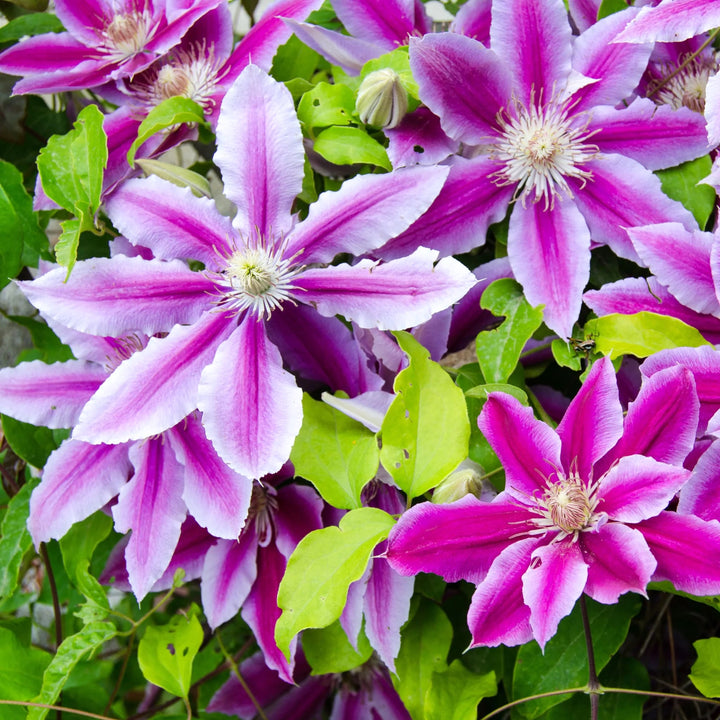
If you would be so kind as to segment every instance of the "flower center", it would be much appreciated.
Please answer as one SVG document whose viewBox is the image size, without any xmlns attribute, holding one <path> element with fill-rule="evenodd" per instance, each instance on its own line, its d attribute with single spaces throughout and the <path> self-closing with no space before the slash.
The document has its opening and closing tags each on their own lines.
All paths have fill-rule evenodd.
<svg viewBox="0 0 720 720">
<path fill-rule="evenodd" d="M 577 126 L 569 115 L 569 107 L 555 102 L 542 106 L 532 104 L 529 109 L 517 103 L 512 114 L 502 111 L 498 115 L 498 123 L 504 134 L 492 152 L 493 158 L 503 166 L 490 176 L 498 186 L 517 184 L 516 197 L 522 195 L 523 206 L 529 196 L 534 203 L 544 198 L 546 208 L 553 206 L 556 196 L 560 193 L 573 197 L 566 178 L 577 178 L 584 184 L 593 174 L 581 165 L 598 154 L 597 146 L 586 143 L 590 136 L 585 125 Z"/>
<path fill-rule="evenodd" d="M 272 539 L 274 528 L 274 514 L 278 511 L 277 491 L 272 487 L 255 481 L 253 485 L 247 523 L 245 524 L 247 528 L 251 520 L 254 521 L 254 525 L 258 538 L 258 544 L 262 547 L 266 547 Z"/>
<path fill-rule="evenodd" d="M 105 41 L 106 49 L 119 60 L 131 57 L 143 49 L 148 39 L 151 21 L 148 11 L 139 12 L 115 15 L 112 21 L 105 29 Z"/>
<path fill-rule="evenodd" d="M 292 281 L 304 268 L 293 264 L 294 258 L 283 258 L 287 242 L 281 241 L 277 247 L 264 242 L 254 245 L 247 244 L 243 247 L 235 248 L 231 255 L 225 259 L 226 266 L 217 278 L 223 292 L 222 303 L 240 312 L 248 310 L 260 318 L 268 319 L 273 311 L 287 301 L 293 302 L 292 293 L 296 288 Z"/>
<path fill-rule="evenodd" d="M 647 94 L 657 105 L 666 104 L 676 109 L 684 106 L 697 112 L 703 113 L 705 108 L 705 98 L 708 79 L 718 70 L 719 65 L 715 53 L 709 52 L 692 59 L 684 58 L 678 66 L 667 64 L 660 67 L 659 72 L 653 73 L 654 77 L 648 86 Z"/>
</svg>

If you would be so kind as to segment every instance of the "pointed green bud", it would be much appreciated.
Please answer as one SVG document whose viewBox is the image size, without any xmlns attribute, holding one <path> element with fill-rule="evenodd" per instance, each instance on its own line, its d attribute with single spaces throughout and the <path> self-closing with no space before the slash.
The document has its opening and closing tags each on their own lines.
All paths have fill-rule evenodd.
<svg viewBox="0 0 720 720">
<path fill-rule="evenodd" d="M 362 122 L 378 128 L 389 129 L 396 127 L 406 114 L 408 106 L 408 94 L 401 82 L 400 77 L 394 70 L 387 68 L 372 72 L 365 77 L 359 88 L 356 104 L 356 109 Z"/>
<path fill-rule="evenodd" d="M 436 487 L 432 496 L 432 502 L 436 504 L 446 504 L 456 501 L 468 494 L 472 494 L 479 499 L 490 502 L 495 493 L 491 486 L 483 480 L 484 471 L 482 467 L 470 460 L 465 460 Z"/>
</svg>

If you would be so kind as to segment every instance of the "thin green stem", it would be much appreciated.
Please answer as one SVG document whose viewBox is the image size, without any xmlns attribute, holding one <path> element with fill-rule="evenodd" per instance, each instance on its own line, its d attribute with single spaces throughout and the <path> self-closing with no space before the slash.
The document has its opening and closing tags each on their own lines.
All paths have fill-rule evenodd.
<svg viewBox="0 0 720 720">
<path fill-rule="evenodd" d="M 124 656 L 123 662 L 116 682 L 109 698 L 102 712 L 108 712 L 118 693 L 123 679 L 125 675 L 133 647 L 135 636 L 134 632 L 130 635 L 129 640 Z"/>
<path fill-rule="evenodd" d="M 62 614 L 55 579 L 46 545 L 45 543 L 40 543 L 39 552 L 43 561 L 50 586 L 53 606 L 55 625 L 55 632 L 56 650 L 60 646 L 63 640 L 62 625 Z M 60 709 L 56 709 L 56 716 L 57 720 L 62 720 L 62 713 Z"/>
<path fill-rule="evenodd" d="M 218 632 L 216 636 L 218 643 L 223 654 L 230 665 L 233 673 L 240 683 L 246 693 L 253 704 L 257 711 L 257 716 L 262 720 L 268 720 L 268 719 L 261 706 L 250 689 L 239 670 L 239 668 L 233 657 L 229 653 L 226 649 Z"/>
<path fill-rule="evenodd" d="M 10 705 L 26 707 L 35 707 L 50 710 L 62 711 L 67 714 L 90 718 L 94 720 L 114 720 L 114 719 L 106 716 L 80 710 L 76 710 L 69 708 L 55 705 L 45 704 L 27 701 L 0 700 L 0 705 Z"/>
<path fill-rule="evenodd" d="M 567 689 L 547 692 L 534 695 L 510 702 L 502 706 L 483 716 L 480 720 L 487 720 L 500 714 L 509 709 L 531 701 L 570 693 L 587 692 L 586 686 Z"/>
<path fill-rule="evenodd" d="M 600 684 L 597 675 L 591 631 L 584 593 L 580 598 L 580 605 L 583 625 L 587 648 L 588 664 L 588 690 L 590 694 L 591 716 L 591 720 L 598 720 Z"/>
</svg>

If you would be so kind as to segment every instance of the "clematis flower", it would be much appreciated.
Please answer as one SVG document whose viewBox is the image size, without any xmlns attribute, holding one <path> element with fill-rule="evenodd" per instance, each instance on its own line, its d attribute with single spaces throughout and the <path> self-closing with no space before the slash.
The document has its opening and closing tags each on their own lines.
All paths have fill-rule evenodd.
<svg viewBox="0 0 720 720">
<path fill-rule="evenodd" d="M 392 258 L 423 242 L 447 254 L 464 252 L 483 243 L 488 226 L 502 219 L 511 203 L 507 252 L 514 273 L 531 305 L 544 305 L 545 324 L 562 336 L 569 336 L 580 311 L 582 292 L 588 279 L 591 244 L 608 244 L 617 255 L 638 260 L 624 228 L 653 222 L 676 221 L 692 227 L 692 216 L 679 204 L 666 197 L 652 171 L 707 153 L 703 119 L 685 108 L 675 111 L 640 98 L 620 110 L 616 106 L 633 93 L 647 65 L 651 46 L 609 44 L 637 10 L 631 9 L 606 17 L 574 39 L 562 0 L 497 0 L 493 3 L 490 48 L 456 33 L 431 34 L 410 40 L 410 62 L 422 101 L 439 117 L 443 130 L 451 139 L 463 143 L 467 157 L 454 158 L 448 180 L 437 200 L 419 222 L 375 253 L 375 257 Z"/>
<path fill-rule="evenodd" d="M 720 525 L 664 510 L 691 474 L 680 465 L 694 445 L 698 416 L 698 401 L 690 372 L 681 367 L 669 368 L 646 380 L 624 419 L 611 361 L 605 357 L 596 362 L 556 430 L 533 417 L 532 410 L 505 393 L 491 393 L 477 422 L 506 469 L 506 489 L 488 504 L 469 496 L 449 505 L 418 504 L 403 515 L 388 539 L 388 561 L 399 573 L 435 572 L 449 581 L 464 579 L 477 584 L 468 615 L 473 645 L 521 644 L 535 638 L 542 648 L 583 592 L 601 603 L 612 604 L 626 591 L 644 594 L 648 581 L 668 578 L 679 589 L 698 594 L 715 593 L 720 587 Z"/>
<path fill-rule="evenodd" d="M 438 253 L 421 247 L 409 257 L 381 265 L 367 260 L 354 265 L 324 266 L 339 252 L 364 253 L 408 227 L 428 206 L 444 182 L 446 168 L 425 168 L 380 175 L 363 175 L 346 182 L 338 192 L 322 194 L 302 223 L 290 212 L 293 199 L 301 191 L 304 158 L 301 133 L 289 91 L 253 65 L 247 67 L 224 99 L 217 131 L 218 149 L 215 159 L 222 170 L 227 195 L 239 207 L 234 222 L 219 214 L 212 203 L 156 178 L 129 181 L 116 192 L 106 206 L 111 219 L 128 239 L 151 250 L 157 259 L 117 257 L 78 262 L 68 283 L 57 270 L 23 286 L 27 296 L 42 312 L 81 331 L 105 335 L 144 330 L 146 325 L 169 332 L 117 368 L 85 407 L 72 437 L 94 443 L 119 443 L 151 436 L 174 425 L 196 408 L 202 409 L 204 427 L 218 453 L 236 472 L 255 479 L 279 469 L 287 459 L 302 420 L 301 391 L 283 366 L 280 353 L 265 329 L 277 312 L 292 313 L 296 303 L 306 303 L 328 318 L 340 314 L 362 326 L 394 330 L 416 325 L 459 299 L 476 282 L 473 274 L 451 257 L 433 265 Z M 204 264 L 204 271 L 193 271 L 178 258 L 191 258 Z"/>
<path fill-rule="evenodd" d="M 222 4 L 225 0 L 195 0 L 191 2 L 174 2 L 159 0 L 150 3 L 139 0 L 90 0 L 80 3 L 73 0 L 55 0 L 56 14 L 68 32 L 43 34 L 25 39 L 0 54 L 0 72 L 23 77 L 14 87 L 14 94 L 42 94 L 94 87 L 138 73 L 178 44 L 190 27 L 206 13 Z"/>
</svg>

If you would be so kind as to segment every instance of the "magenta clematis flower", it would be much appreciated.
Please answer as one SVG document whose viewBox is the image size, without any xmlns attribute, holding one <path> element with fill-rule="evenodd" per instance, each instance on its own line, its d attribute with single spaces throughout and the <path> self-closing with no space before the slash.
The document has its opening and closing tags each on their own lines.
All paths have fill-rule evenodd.
<svg viewBox="0 0 720 720">
<path fill-rule="evenodd" d="M 649 580 L 670 579 L 678 589 L 697 594 L 715 593 L 720 587 L 720 524 L 664 511 L 691 474 L 680 465 L 693 447 L 698 419 L 698 401 L 690 372 L 680 367 L 669 368 L 646 380 L 624 419 L 612 363 L 604 357 L 595 364 L 582 388 L 571 403 L 556 431 L 532 416 L 532 411 L 504 393 L 492 393 L 477 421 L 506 470 L 506 490 L 488 504 L 469 496 L 447 506 L 421 502 L 403 515 L 389 537 L 387 559 L 401 573 L 433 572 L 452 582 L 463 578 L 478 585 L 467 616 L 473 645 L 521 644 L 535 638 L 542 648 L 583 592 L 597 601 L 611 605 L 626 591 L 644 594 Z"/>
<path fill-rule="evenodd" d="M 117 532 L 133 531 L 123 550 L 129 583 L 139 601 L 166 572 L 178 544 L 181 526 L 188 515 L 215 537 L 235 539 L 243 528 L 250 504 L 252 482 L 231 470 L 222 462 L 207 439 L 198 416 L 193 413 L 159 436 L 123 444 L 91 444 L 70 438 L 51 454 L 42 474 L 42 480 L 31 496 L 28 528 L 36 544 L 64 536 L 74 523 L 82 520 L 117 498 L 112 510 Z M 148 339 L 135 336 L 116 338 L 83 335 L 54 326 L 79 359 L 48 365 L 36 360 L 0 370 L 0 412 L 30 423 L 55 428 L 73 427 L 84 406 L 116 366 L 146 345 Z"/>
<path fill-rule="evenodd" d="M 68 32 L 45 34 L 25 39 L 0 54 L 0 71 L 23 78 L 14 87 L 14 94 L 51 93 L 94 87 L 136 74 L 177 45 L 191 26 L 206 13 L 221 5 L 225 0 L 116 0 L 87 0 L 81 3 L 74 0 L 55 0 L 56 13 Z"/>
<path fill-rule="evenodd" d="M 633 93 L 647 65 L 651 46 L 609 44 L 637 10 L 631 9 L 608 16 L 574 39 L 562 0 L 496 0 L 493 4 L 489 49 L 477 41 L 455 33 L 432 34 L 410 40 L 410 61 L 422 101 L 439 117 L 443 130 L 452 139 L 463 143 L 465 156 L 454 158 L 447 182 L 434 204 L 418 223 L 374 254 L 387 260 L 422 242 L 448 254 L 463 252 L 482 243 L 489 225 L 502 219 L 511 203 L 507 255 L 531 305 L 544 305 L 545 323 L 560 335 L 568 336 L 581 308 L 581 294 L 588 279 L 591 244 L 608 244 L 618 255 L 638 260 L 624 228 L 653 222 L 676 221 L 691 227 L 693 217 L 680 205 L 665 196 L 651 170 L 673 165 L 708 152 L 702 117 L 684 108 L 675 111 L 638 98 L 627 107 L 615 107 Z"/>
<path fill-rule="evenodd" d="M 68 283 L 57 270 L 23 286 L 26 294 L 42 312 L 81 331 L 106 335 L 134 331 L 168 331 L 167 337 L 151 339 L 146 349 L 119 366 L 84 408 L 73 437 L 92 443 L 118 443 L 151 436 L 173 426 L 196 408 L 202 409 L 204 427 L 218 453 L 236 472 L 255 479 L 279 469 L 287 459 L 302 420 L 301 393 L 292 376 L 282 368 L 281 354 L 266 332 L 279 310 L 304 321 L 294 305 L 304 302 L 328 318 L 340 314 L 364 327 L 399 329 L 416 325 L 459 299 L 477 280 L 457 261 L 449 257 L 434 265 L 438 253 L 421 247 L 411 256 L 383 264 L 363 260 L 355 265 L 324 266 L 339 252 L 364 253 L 405 229 L 429 206 L 445 180 L 446 168 L 424 168 L 379 175 L 363 175 L 346 182 L 338 192 L 322 194 L 302 223 L 289 211 L 302 186 L 304 156 L 301 134 L 290 93 L 255 66 L 248 66 L 233 85 L 223 103 L 218 128 L 217 164 L 221 167 L 228 197 L 239 207 L 234 222 L 219 214 L 211 202 L 156 178 L 128 181 L 108 201 L 108 212 L 115 225 L 133 242 L 150 249 L 157 259 L 117 257 L 78 262 Z M 203 262 L 205 270 L 196 272 L 175 257 Z"/>
</svg>

